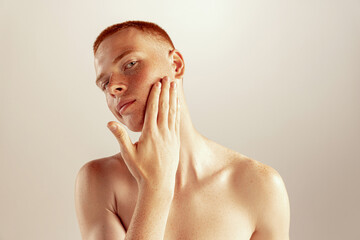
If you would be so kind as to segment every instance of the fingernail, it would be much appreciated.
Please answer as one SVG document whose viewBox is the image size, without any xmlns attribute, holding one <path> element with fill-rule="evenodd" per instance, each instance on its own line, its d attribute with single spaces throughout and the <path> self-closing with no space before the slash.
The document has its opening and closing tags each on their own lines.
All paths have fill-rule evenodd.
<svg viewBox="0 0 360 240">
<path fill-rule="evenodd" d="M 114 124 L 110 125 L 109 124 L 108 128 L 113 131 L 116 130 L 117 126 Z"/>
</svg>

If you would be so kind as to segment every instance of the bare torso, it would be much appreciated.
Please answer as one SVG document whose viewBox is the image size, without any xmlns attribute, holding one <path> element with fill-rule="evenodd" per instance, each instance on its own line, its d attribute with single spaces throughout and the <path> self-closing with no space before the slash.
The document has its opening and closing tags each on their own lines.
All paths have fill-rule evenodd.
<svg viewBox="0 0 360 240">
<path fill-rule="evenodd" d="M 215 151 L 219 157 L 216 165 L 206 178 L 194 183 L 175 193 L 169 214 L 165 232 L 165 240 L 193 239 L 202 240 L 221 239 L 244 240 L 249 240 L 255 230 L 256 224 L 256 209 L 253 189 L 256 184 L 256 178 L 254 172 L 261 163 L 219 145 L 216 145 Z M 114 212 L 118 216 L 126 231 L 130 224 L 136 204 L 138 191 L 137 184 L 121 158 L 120 153 L 109 158 L 104 159 L 111 174 L 109 174 L 115 198 L 110 200 Z"/>
</svg>

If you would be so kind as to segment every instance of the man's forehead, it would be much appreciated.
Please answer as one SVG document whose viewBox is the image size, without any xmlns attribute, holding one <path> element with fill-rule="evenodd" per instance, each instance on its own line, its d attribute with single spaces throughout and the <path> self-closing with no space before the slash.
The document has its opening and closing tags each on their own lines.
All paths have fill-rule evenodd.
<svg viewBox="0 0 360 240">
<path fill-rule="evenodd" d="M 125 50 L 132 49 L 147 48 L 147 40 L 148 36 L 139 30 L 132 28 L 127 28 L 129 29 L 124 29 L 109 36 L 103 40 L 98 49 L 95 56 L 97 58 L 107 57 L 111 57 L 112 55 L 116 55 Z"/>
</svg>

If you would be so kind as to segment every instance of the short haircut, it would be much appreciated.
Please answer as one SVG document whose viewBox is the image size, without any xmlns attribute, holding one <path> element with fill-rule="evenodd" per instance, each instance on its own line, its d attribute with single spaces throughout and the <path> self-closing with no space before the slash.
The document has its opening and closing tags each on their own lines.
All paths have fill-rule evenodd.
<svg viewBox="0 0 360 240">
<path fill-rule="evenodd" d="M 174 45 L 171 39 L 164 29 L 163 29 L 155 23 L 142 21 L 127 21 L 121 23 L 115 24 L 108 27 L 101 32 L 96 39 L 93 45 L 93 51 L 94 55 L 95 55 L 99 46 L 104 39 L 109 36 L 121 30 L 131 27 L 138 29 L 155 37 L 162 41 L 163 41 L 168 44 L 174 49 L 175 49 Z"/>
</svg>

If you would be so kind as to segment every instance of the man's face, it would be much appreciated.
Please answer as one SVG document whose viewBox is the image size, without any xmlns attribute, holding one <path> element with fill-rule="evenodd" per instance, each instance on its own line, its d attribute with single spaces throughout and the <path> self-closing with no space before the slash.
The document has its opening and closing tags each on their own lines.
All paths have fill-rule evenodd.
<svg viewBox="0 0 360 240">
<path fill-rule="evenodd" d="M 96 77 L 99 78 L 98 86 L 104 91 L 109 109 L 119 121 L 128 127 L 131 131 L 140 132 L 143 126 L 147 101 L 152 85 L 160 80 L 165 76 L 169 76 L 173 81 L 174 77 L 174 70 L 169 53 L 171 49 L 145 33 L 134 28 L 127 28 L 116 33 L 106 38 L 100 45 L 95 56 L 95 65 Z M 120 101 L 126 101 L 129 100 L 135 100 L 135 102 L 128 106 L 122 114 L 117 110 L 117 106 Z M 118 59 L 116 58 L 124 53 L 122 58 Z M 114 63 L 114 59 L 117 59 Z"/>
</svg>

